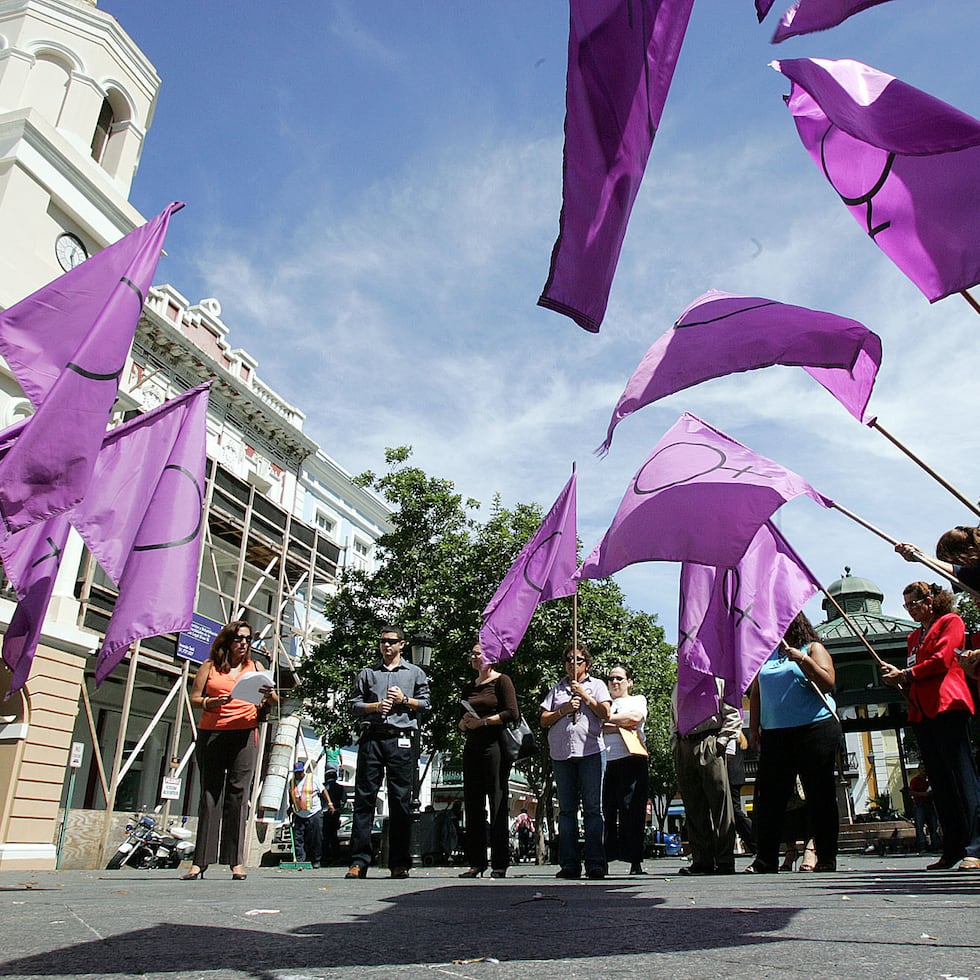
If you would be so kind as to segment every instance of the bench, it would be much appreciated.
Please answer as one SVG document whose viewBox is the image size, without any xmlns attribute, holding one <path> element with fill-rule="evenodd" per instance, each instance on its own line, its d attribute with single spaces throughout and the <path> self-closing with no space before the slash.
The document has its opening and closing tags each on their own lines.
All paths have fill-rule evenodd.
<svg viewBox="0 0 980 980">
<path fill-rule="evenodd" d="M 864 853 L 878 853 L 881 857 L 890 852 L 895 853 L 914 850 L 916 842 L 915 826 L 908 820 L 894 820 L 892 821 L 872 821 L 841 825 L 839 835 L 838 850 L 842 852 L 847 851 L 858 851 Z"/>
</svg>

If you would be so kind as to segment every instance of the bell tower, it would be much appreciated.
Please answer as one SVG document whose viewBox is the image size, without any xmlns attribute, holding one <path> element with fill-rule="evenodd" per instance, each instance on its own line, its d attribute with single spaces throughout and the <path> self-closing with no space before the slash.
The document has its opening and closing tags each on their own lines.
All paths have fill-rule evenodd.
<svg viewBox="0 0 980 980">
<path fill-rule="evenodd" d="M 132 229 L 144 220 L 127 201 L 154 109 L 160 82 L 155 69 L 111 15 L 98 9 L 95 0 L 0 0 L 0 229 L 0 307 L 5 308 Z"/>
</svg>

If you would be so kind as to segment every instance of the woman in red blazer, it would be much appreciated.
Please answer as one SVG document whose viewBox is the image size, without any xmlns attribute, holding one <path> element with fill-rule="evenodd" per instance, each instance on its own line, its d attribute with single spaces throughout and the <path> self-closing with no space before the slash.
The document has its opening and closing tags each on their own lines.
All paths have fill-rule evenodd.
<svg viewBox="0 0 980 980">
<path fill-rule="evenodd" d="M 914 581 L 903 591 L 904 605 L 910 616 L 920 626 L 908 636 L 908 665 L 904 671 L 887 664 L 882 670 L 884 683 L 903 686 L 909 701 L 909 721 L 914 727 L 923 762 L 932 779 L 934 800 L 943 830 L 943 853 L 939 860 L 928 866 L 928 870 L 945 870 L 958 865 L 961 870 L 980 870 L 980 793 L 970 748 L 969 725 L 973 707 L 971 695 L 956 655 L 965 643 L 965 628 L 962 619 L 952 611 L 953 594 L 937 585 Z"/>
</svg>

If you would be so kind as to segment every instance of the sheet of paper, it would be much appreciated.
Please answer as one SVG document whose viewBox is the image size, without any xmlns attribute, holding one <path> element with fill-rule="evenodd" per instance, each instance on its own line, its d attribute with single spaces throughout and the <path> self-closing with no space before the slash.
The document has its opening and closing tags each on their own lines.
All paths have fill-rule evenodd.
<svg viewBox="0 0 980 980">
<path fill-rule="evenodd" d="M 264 671 L 243 673 L 230 692 L 233 699 L 244 701 L 257 705 L 261 703 L 263 696 L 259 688 L 267 686 L 275 687 L 273 675 Z"/>
</svg>

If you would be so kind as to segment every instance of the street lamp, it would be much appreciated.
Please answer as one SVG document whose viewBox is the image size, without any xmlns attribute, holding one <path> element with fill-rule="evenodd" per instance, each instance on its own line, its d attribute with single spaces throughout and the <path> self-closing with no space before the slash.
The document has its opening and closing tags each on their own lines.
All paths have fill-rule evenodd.
<svg viewBox="0 0 980 980">
<path fill-rule="evenodd" d="M 421 810 L 420 798 L 419 758 L 420 754 L 420 720 L 412 731 L 413 751 L 413 776 L 411 805 L 413 820 L 413 844 L 418 844 L 419 829 L 417 821 Z M 435 643 L 433 638 L 426 634 L 414 634 L 409 641 L 410 655 L 413 663 L 426 671 L 431 664 Z"/>
<path fill-rule="evenodd" d="M 426 670 L 431 664 L 435 641 L 431 636 L 424 634 L 418 634 L 413 636 L 410 642 L 410 653 L 413 663 Z"/>
</svg>

